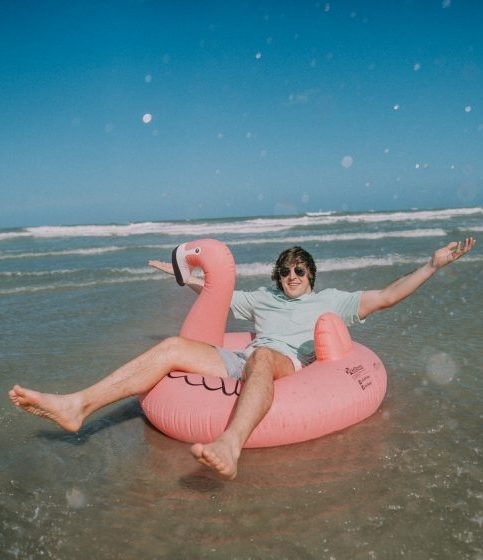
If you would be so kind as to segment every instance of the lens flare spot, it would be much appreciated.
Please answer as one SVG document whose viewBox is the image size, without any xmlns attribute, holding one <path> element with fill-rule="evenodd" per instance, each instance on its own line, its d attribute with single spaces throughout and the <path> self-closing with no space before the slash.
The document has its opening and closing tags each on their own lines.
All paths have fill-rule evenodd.
<svg viewBox="0 0 483 560">
<path fill-rule="evenodd" d="M 352 156 L 348 155 L 345 155 L 341 160 L 341 166 L 347 169 L 351 167 L 353 165 L 354 161 Z"/>
<path fill-rule="evenodd" d="M 451 356 L 444 352 L 437 352 L 429 356 L 426 365 L 426 376 L 430 381 L 439 385 L 447 385 L 453 381 L 458 371 L 457 365 Z"/>
<path fill-rule="evenodd" d="M 73 509 L 81 509 L 87 505 L 87 500 L 85 495 L 82 491 L 75 487 L 74 487 L 66 492 L 66 500 L 69 507 Z"/>
</svg>

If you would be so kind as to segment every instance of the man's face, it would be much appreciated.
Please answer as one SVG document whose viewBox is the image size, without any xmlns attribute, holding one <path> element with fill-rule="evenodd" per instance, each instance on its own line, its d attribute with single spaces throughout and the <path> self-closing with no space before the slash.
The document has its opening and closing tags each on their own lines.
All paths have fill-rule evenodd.
<svg viewBox="0 0 483 560">
<path fill-rule="evenodd" d="M 301 295 L 310 293 L 312 290 L 309 279 L 309 271 L 304 264 L 294 264 L 290 265 L 284 265 L 279 270 L 280 279 L 284 294 L 290 298 L 296 298 L 301 296 Z"/>
</svg>

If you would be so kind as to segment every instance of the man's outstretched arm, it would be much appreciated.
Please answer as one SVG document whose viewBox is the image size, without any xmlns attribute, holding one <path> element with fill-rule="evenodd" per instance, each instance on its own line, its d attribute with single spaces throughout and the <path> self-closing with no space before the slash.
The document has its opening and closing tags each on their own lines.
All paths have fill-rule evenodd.
<svg viewBox="0 0 483 560">
<path fill-rule="evenodd" d="M 383 289 L 363 291 L 359 308 L 359 317 L 363 319 L 372 313 L 387 308 L 392 307 L 412 294 L 434 274 L 438 270 L 443 267 L 454 262 L 466 254 L 474 247 L 476 240 L 470 237 L 461 242 L 452 242 L 435 252 L 429 262 L 407 275 L 393 282 Z"/>
</svg>

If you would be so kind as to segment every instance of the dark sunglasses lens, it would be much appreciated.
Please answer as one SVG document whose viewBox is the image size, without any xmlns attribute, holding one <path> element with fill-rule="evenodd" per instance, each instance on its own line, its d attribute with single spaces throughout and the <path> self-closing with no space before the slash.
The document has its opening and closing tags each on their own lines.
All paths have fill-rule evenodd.
<svg viewBox="0 0 483 560">
<path fill-rule="evenodd" d="M 285 277 L 289 276 L 290 272 L 290 268 L 286 267 L 281 267 L 279 271 L 280 276 L 285 278 Z M 304 277 L 306 273 L 305 269 L 301 267 L 295 267 L 294 270 L 295 274 L 300 277 Z"/>
</svg>

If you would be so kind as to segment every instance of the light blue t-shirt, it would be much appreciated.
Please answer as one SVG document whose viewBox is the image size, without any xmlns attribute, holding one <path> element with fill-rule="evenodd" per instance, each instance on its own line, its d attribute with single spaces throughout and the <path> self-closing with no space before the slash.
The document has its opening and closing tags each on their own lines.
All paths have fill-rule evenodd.
<svg viewBox="0 0 483 560">
<path fill-rule="evenodd" d="M 275 288 L 268 288 L 264 287 L 254 291 L 235 291 L 232 298 L 231 309 L 235 318 L 253 321 L 256 337 L 247 349 L 247 355 L 256 347 L 269 347 L 298 360 L 305 366 L 315 360 L 315 354 L 313 337 L 315 324 L 319 316 L 326 312 L 334 312 L 340 316 L 347 326 L 361 321 L 358 315 L 359 304 L 362 292 L 346 292 L 335 289 L 325 289 L 319 292 L 313 292 L 305 294 L 298 298 L 289 298 L 281 291 Z"/>
</svg>

